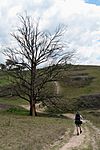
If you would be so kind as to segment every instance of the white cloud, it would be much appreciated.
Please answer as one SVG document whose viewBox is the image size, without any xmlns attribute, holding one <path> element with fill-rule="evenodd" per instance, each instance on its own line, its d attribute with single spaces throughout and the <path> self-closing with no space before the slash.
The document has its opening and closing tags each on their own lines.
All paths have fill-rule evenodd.
<svg viewBox="0 0 100 150">
<path fill-rule="evenodd" d="M 2 20 L 0 24 L 0 45 L 5 44 L 5 40 L 7 44 L 9 40 L 8 34 L 12 29 L 13 26 L 16 25 L 17 19 L 16 20 L 16 15 L 17 13 L 21 13 L 26 10 L 31 15 L 37 18 L 40 17 L 41 19 L 41 28 L 44 29 L 48 29 L 52 31 L 58 24 L 63 23 L 68 26 L 68 30 L 66 34 L 66 41 L 70 42 L 70 46 L 77 49 L 80 56 L 80 58 L 79 63 L 88 64 L 100 64 L 100 59 L 96 56 L 100 56 L 100 50 L 99 52 L 100 42 L 100 6 L 95 6 L 97 5 L 85 3 L 85 0 L 30 0 L 32 1 L 26 0 L 8 0 L 0 0 L 0 20 Z"/>
</svg>

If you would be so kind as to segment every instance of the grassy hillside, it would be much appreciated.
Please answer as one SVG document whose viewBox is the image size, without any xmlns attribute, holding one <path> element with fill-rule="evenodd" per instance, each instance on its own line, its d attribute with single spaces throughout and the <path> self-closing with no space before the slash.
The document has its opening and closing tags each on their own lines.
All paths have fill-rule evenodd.
<svg viewBox="0 0 100 150">
<path fill-rule="evenodd" d="M 86 66 L 74 66 L 70 71 L 66 71 L 62 72 L 62 79 L 60 79 L 61 86 L 62 88 L 62 92 L 65 97 L 77 97 L 83 95 L 96 93 L 100 93 L 100 67 Z"/>
<path fill-rule="evenodd" d="M 64 66 L 65 67 L 60 70 L 59 69 L 59 74 L 57 78 L 55 79 L 59 84 L 60 89 L 59 93 L 60 99 L 57 103 L 59 103 L 61 109 L 65 111 L 68 110 L 72 110 L 92 108 L 100 108 L 100 67 L 98 66 L 72 66 L 68 69 L 65 69 L 68 67 Z M 0 99 L 0 103 L 13 104 L 17 105 L 22 104 L 27 104 L 26 102 L 22 100 L 17 97 L 9 98 L 10 97 L 5 98 L 3 97 L 1 98 Z M 2 72 L 0 72 L 0 87 L 8 86 L 9 84 L 8 77 Z M 55 86 L 53 82 L 51 84 L 47 86 L 47 89 L 50 91 L 49 94 L 52 94 L 52 92 L 56 92 L 55 88 L 57 87 L 53 88 Z M 8 92 L 7 90 L 6 92 Z"/>
<path fill-rule="evenodd" d="M 86 119 L 91 121 L 97 128 L 100 128 L 100 110 L 86 110 L 81 112 L 83 115 L 84 113 L 84 118 L 86 118 Z"/>
<path fill-rule="evenodd" d="M 65 102 L 66 100 L 66 109 L 73 110 L 78 110 L 82 108 L 82 109 L 93 108 L 100 108 L 100 67 L 96 66 L 73 66 L 67 71 L 62 71 L 58 79 L 59 84 L 60 88 L 60 92 Z"/>
</svg>

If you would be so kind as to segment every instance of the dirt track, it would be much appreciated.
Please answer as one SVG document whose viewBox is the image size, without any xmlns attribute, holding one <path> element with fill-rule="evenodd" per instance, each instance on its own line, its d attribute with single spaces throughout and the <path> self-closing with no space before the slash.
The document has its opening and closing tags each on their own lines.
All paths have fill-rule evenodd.
<svg viewBox="0 0 100 150">
<path fill-rule="evenodd" d="M 81 133 L 78 137 L 76 134 L 76 129 L 75 129 L 73 134 L 71 138 L 69 139 L 68 143 L 67 143 L 62 147 L 58 150 L 74 150 L 72 149 L 77 150 L 83 150 L 87 149 L 87 150 L 89 149 L 90 150 L 90 146 L 91 148 L 91 150 L 100 150 L 100 148 L 98 146 L 99 141 L 100 137 L 100 129 L 96 128 L 90 121 L 85 121 L 85 123 L 81 126 L 83 126 L 82 129 L 83 130 L 82 135 Z M 72 119 L 74 118 L 74 115 L 72 114 L 66 114 L 64 115 Z"/>
<path fill-rule="evenodd" d="M 100 140 L 100 129 L 94 126 L 90 121 L 86 120 L 82 125 L 82 135 L 81 133 L 78 137 L 76 134 L 76 126 L 73 133 L 68 142 L 66 143 L 61 147 L 60 146 L 59 140 L 58 143 L 59 145 L 57 146 L 61 148 L 52 149 L 55 150 L 100 150 L 99 146 L 98 145 L 99 141 L 100 142 L 99 138 Z M 68 113 L 66 114 L 62 114 L 65 116 L 71 119 L 73 119 L 73 124 L 74 122 L 74 114 Z M 26 109 L 29 109 L 27 106 Z M 25 109 L 25 106 L 24 107 Z"/>
</svg>

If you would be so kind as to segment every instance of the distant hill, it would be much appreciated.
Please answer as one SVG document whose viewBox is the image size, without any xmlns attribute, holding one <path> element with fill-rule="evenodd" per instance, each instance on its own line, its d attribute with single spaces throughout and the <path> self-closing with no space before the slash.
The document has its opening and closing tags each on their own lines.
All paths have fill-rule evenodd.
<svg viewBox="0 0 100 150">
<path fill-rule="evenodd" d="M 60 89 L 60 94 L 63 96 L 64 106 L 65 107 L 64 110 L 68 109 L 69 110 L 75 110 L 95 108 L 100 108 L 100 67 L 98 66 L 72 66 L 66 71 L 62 70 L 58 79 L 59 84 L 61 91 Z"/>
<path fill-rule="evenodd" d="M 59 93 L 56 94 L 59 96 L 59 100 L 57 100 L 56 104 L 60 109 L 60 110 L 64 112 L 69 111 L 74 111 L 84 109 L 96 109 L 100 108 L 100 67 L 98 66 L 87 66 L 81 65 L 83 66 L 77 65 L 71 65 L 69 66 L 65 65 L 67 66 L 62 66 L 62 68 L 60 67 L 59 71 L 59 75 L 56 77 L 52 83 L 52 86 L 51 83 L 49 88 L 50 94 L 52 93 L 51 90 L 53 90 L 53 92 L 56 92 L 56 86 L 54 89 L 55 84 L 54 83 L 55 80 L 58 84 L 59 88 Z M 0 72 L 0 89 L 5 87 L 6 85 L 9 89 L 9 85 L 8 78 L 1 70 Z M 6 100 L 9 101 L 10 98 L 8 96 L 8 98 L 0 98 L 0 103 L 3 103 L 3 100 L 4 99 L 4 103 L 7 103 Z M 52 107 L 49 108 L 53 111 L 56 109 Z M 11 102 L 14 100 L 12 98 Z M 50 87 L 54 86 L 53 87 L 53 88 Z M 18 103 L 20 102 L 19 100 Z M 9 103 L 10 105 L 10 102 L 8 102 Z M 8 92 L 7 90 L 6 92 Z M 15 98 L 14 99 L 15 101 Z"/>
</svg>

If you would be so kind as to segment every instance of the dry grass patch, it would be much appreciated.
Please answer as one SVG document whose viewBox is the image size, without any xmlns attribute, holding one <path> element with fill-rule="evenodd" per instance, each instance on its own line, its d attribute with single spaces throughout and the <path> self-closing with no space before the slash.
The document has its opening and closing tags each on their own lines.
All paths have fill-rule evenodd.
<svg viewBox="0 0 100 150">
<path fill-rule="evenodd" d="M 70 130 L 69 134 L 71 133 L 72 129 L 72 121 L 68 119 L 52 117 L 43 116 L 34 118 L 29 116 L 23 116 L 7 114 L 2 115 L 2 112 L 0 115 L 0 149 L 5 150 L 19 150 L 17 149 L 26 150 L 41 150 L 45 147 L 47 147 L 48 150 L 49 145 L 52 144 L 62 136 L 65 132 Z"/>
</svg>

